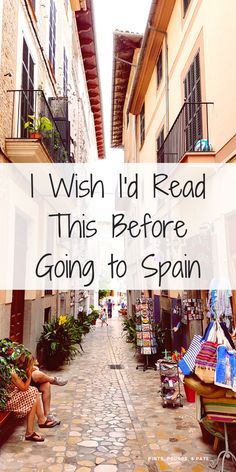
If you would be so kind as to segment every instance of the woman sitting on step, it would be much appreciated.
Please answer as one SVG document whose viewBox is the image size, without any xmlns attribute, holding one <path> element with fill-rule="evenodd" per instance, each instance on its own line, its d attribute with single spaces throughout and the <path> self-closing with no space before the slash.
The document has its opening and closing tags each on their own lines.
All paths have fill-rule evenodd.
<svg viewBox="0 0 236 472">
<path fill-rule="evenodd" d="M 58 424 L 56 421 L 47 419 L 44 413 L 42 406 L 41 395 L 35 387 L 30 386 L 31 379 L 35 358 L 31 355 L 27 359 L 25 370 L 27 378 L 24 382 L 16 372 L 16 369 L 12 365 L 11 376 L 11 383 L 9 387 L 9 398 L 6 405 L 6 410 L 14 413 L 17 418 L 27 417 L 27 424 L 25 438 L 27 440 L 37 442 L 44 442 L 44 437 L 34 431 L 34 427 L 35 415 L 38 419 L 38 426 L 41 428 L 51 428 Z"/>
</svg>

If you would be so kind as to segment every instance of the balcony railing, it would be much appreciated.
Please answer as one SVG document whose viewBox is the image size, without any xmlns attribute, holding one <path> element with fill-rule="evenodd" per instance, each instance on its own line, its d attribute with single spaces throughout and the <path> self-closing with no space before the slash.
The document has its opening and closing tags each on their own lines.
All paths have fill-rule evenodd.
<svg viewBox="0 0 236 472">
<path fill-rule="evenodd" d="M 214 104 L 211 102 L 185 102 L 162 145 L 157 151 L 157 162 L 168 163 L 172 163 L 179 162 L 186 152 L 210 151 L 209 122 L 209 106 Z M 204 138 L 208 142 L 202 143 L 197 143 Z"/>
<path fill-rule="evenodd" d="M 8 90 L 8 92 L 13 94 L 13 106 L 12 117 L 11 134 L 10 138 L 15 139 L 33 139 L 28 129 L 25 128 L 25 123 L 32 120 L 30 120 L 29 116 L 33 116 L 37 119 L 41 117 L 45 117 L 49 119 L 52 125 L 52 131 L 42 131 L 40 141 L 42 142 L 51 158 L 55 163 L 66 162 L 71 162 L 70 156 L 64 145 L 61 133 L 55 120 L 51 109 L 42 90 L 34 90 L 31 89 L 27 90 Z"/>
</svg>

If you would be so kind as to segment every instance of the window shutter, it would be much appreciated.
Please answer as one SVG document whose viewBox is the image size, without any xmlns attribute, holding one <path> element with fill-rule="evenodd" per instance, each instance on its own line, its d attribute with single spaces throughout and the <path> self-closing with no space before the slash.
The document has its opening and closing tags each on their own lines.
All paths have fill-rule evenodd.
<svg viewBox="0 0 236 472">
<path fill-rule="evenodd" d="M 21 83 L 23 92 L 21 96 L 21 137 L 27 137 L 27 131 L 24 127 L 25 122 L 28 121 L 28 115 L 34 115 L 35 111 L 34 110 L 34 92 L 33 94 L 34 86 L 34 63 L 27 44 L 24 37 L 23 39 L 23 44 L 22 67 L 22 76 Z"/>
<path fill-rule="evenodd" d="M 194 59 L 184 80 L 184 88 L 186 104 L 185 109 L 185 124 L 186 146 L 186 151 L 194 150 L 194 147 L 197 141 L 202 138 L 202 122 L 201 99 L 201 89 L 200 66 L 200 56 L 198 52 Z"/>
<path fill-rule="evenodd" d="M 145 138 L 145 104 L 143 104 L 140 115 L 140 142 L 141 146 L 143 145 Z"/>
<path fill-rule="evenodd" d="M 162 63 L 162 50 L 159 55 L 159 57 L 157 63 L 157 87 L 158 87 L 162 79 L 163 72 Z"/>
<path fill-rule="evenodd" d="M 185 15 L 191 0 L 183 0 L 184 6 L 184 17 Z"/>
<path fill-rule="evenodd" d="M 54 0 L 50 0 L 50 10 L 49 29 L 49 57 L 50 63 L 52 67 L 53 72 L 55 73 L 55 64 L 56 44 L 56 9 Z"/>
<path fill-rule="evenodd" d="M 157 162 L 164 162 L 164 145 L 163 147 L 164 139 L 164 127 L 163 127 L 160 132 L 157 138 Z"/>
</svg>

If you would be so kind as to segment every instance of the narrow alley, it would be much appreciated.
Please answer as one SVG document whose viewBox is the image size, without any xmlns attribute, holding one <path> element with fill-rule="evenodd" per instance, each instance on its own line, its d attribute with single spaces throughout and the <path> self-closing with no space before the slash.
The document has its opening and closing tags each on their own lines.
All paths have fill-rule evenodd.
<svg viewBox="0 0 236 472">
<path fill-rule="evenodd" d="M 214 458 L 211 448 L 203 443 L 199 427 L 195 418 L 195 406 L 184 401 L 184 407 L 175 409 L 163 409 L 158 391 L 159 385 L 158 373 L 153 370 L 136 370 L 136 359 L 131 345 L 126 343 L 122 333 L 121 320 L 114 318 L 109 321 L 109 326 L 101 328 L 100 319 L 93 331 L 87 336 L 83 345 L 84 353 L 78 356 L 71 364 L 64 367 L 62 374 L 70 379 L 65 387 L 53 386 L 53 411 L 61 421 L 61 425 L 52 429 L 42 430 L 46 438 L 43 444 L 29 444 L 24 439 L 24 421 L 20 423 L 1 449 L 0 462 L 0 470 L 6 472 L 14 471 L 23 472 L 123 472 L 173 471 L 178 472 L 207 472 L 210 459 Z M 151 468 L 150 463 L 156 463 L 158 468 Z M 120 365 L 120 369 L 111 368 L 115 365 Z M 234 470 L 226 467 L 225 471 Z"/>
</svg>

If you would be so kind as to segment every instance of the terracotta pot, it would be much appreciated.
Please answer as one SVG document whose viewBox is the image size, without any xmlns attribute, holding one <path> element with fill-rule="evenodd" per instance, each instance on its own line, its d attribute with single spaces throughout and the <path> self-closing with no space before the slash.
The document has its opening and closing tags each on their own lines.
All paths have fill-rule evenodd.
<svg viewBox="0 0 236 472">
<path fill-rule="evenodd" d="M 38 132 L 33 132 L 31 133 L 30 134 L 30 138 L 33 139 L 41 139 L 41 134 Z"/>
</svg>

